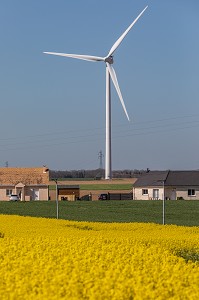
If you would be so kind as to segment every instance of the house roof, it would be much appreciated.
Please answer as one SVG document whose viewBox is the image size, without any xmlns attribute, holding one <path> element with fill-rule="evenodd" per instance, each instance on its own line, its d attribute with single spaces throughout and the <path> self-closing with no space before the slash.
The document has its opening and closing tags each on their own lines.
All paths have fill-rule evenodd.
<svg viewBox="0 0 199 300">
<path fill-rule="evenodd" d="M 139 178 L 134 184 L 133 186 L 136 187 L 157 186 L 162 186 L 164 180 L 164 185 L 167 186 L 199 186 L 199 171 L 151 171 L 147 173 L 146 173 Z"/>
<path fill-rule="evenodd" d="M 8 167 L 4 168 L 0 168 L 0 185 L 10 185 L 14 186 L 20 183 L 20 184 L 27 185 L 48 185 L 49 183 L 49 170 L 48 168 L 44 166 L 45 167 L 27 168 L 12 168 Z"/>
<path fill-rule="evenodd" d="M 147 173 L 146 173 L 139 178 L 137 180 L 133 185 L 135 187 L 155 186 L 161 186 L 163 181 L 165 181 L 168 175 L 169 171 L 151 171 Z"/>
<path fill-rule="evenodd" d="M 199 171 L 170 171 L 168 175 L 167 179 L 165 183 L 168 186 L 199 186 Z"/>
</svg>

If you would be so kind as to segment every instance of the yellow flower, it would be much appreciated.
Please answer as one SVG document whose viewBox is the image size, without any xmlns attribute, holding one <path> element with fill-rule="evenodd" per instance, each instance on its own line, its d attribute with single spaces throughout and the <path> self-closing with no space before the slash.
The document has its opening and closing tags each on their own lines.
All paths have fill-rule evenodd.
<svg viewBox="0 0 199 300">
<path fill-rule="evenodd" d="M 88 299 L 92 300 L 159 299 L 190 299 L 194 300 L 199 299 L 199 227 L 180 227 L 172 225 L 165 225 L 134 223 L 117 224 L 78 222 L 50 219 L 0 215 L 0 295 L 1 300 L 42 299 L 55 300 L 64 299 L 75 300 Z"/>
</svg>

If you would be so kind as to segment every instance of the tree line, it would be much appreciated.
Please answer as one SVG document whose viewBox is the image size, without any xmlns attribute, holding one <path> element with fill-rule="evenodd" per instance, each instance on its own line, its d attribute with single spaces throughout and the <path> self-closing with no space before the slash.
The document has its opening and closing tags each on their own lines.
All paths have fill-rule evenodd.
<svg viewBox="0 0 199 300">
<path fill-rule="evenodd" d="M 67 179 L 73 178 L 92 179 L 103 179 L 105 175 L 105 170 L 103 169 L 101 169 L 97 168 L 99 169 L 89 170 L 64 170 L 66 171 L 58 170 L 50 170 L 50 179 L 60 178 Z M 113 170 L 112 173 L 113 178 L 135 178 L 139 177 L 144 173 L 148 171 L 148 169 L 146 170 L 139 170 L 135 169 L 131 170 L 126 169 L 124 170 Z"/>
</svg>

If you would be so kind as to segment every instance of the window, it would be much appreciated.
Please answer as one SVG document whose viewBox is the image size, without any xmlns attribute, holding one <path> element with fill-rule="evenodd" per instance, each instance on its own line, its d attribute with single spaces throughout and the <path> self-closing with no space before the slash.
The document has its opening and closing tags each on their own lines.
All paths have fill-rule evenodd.
<svg viewBox="0 0 199 300">
<path fill-rule="evenodd" d="M 195 196 L 196 194 L 195 193 L 195 189 L 188 189 L 188 196 Z"/>
<path fill-rule="evenodd" d="M 148 195 L 148 189 L 142 189 L 142 195 Z"/>
<path fill-rule="evenodd" d="M 12 189 L 6 189 L 6 196 L 10 196 L 12 193 Z"/>
</svg>

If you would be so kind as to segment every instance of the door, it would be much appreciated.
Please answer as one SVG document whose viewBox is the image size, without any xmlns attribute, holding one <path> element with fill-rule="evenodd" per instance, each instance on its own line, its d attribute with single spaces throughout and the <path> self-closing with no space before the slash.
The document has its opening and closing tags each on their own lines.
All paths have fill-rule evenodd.
<svg viewBox="0 0 199 300">
<path fill-rule="evenodd" d="M 37 189 L 33 189 L 32 192 L 32 200 L 36 200 L 34 201 L 39 200 L 39 190 Z"/>
<path fill-rule="evenodd" d="M 158 200 L 159 198 L 159 189 L 153 189 L 153 198 L 154 200 Z"/>
<path fill-rule="evenodd" d="M 171 200 L 176 200 L 176 189 L 172 189 L 171 194 Z"/>
<path fill-rule="evenodd" d="M 16 194 L 17 194 L 20 200 L 22 200 L 22 189 L 21 188 L 17 188 L 16 190 Z"/>
</svg>

